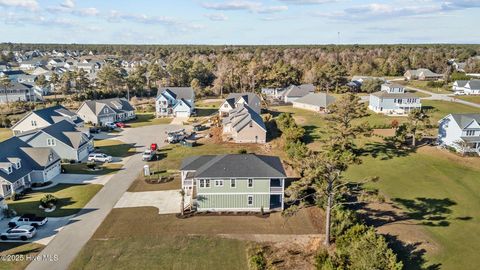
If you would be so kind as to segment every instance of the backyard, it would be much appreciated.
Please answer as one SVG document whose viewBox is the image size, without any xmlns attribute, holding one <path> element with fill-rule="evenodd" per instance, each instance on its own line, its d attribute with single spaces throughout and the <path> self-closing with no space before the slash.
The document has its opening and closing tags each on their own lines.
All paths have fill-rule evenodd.
<svg viewBox="0 0 480 270">
<path fill-rule="evenodd" d="M 432 87 L 428 85 L 428 81 L 407 81 L 409 82 L 403 81 L 399 81 L 399 83 L 404 85 L 408 87 L 409 86 L 414 88 L 418 88 L 424 90 L 426 90 L 433 93 L 442 94 L 451 94 L 453 93 L 450 89 L 452 88 L 448 85 L 443 87 Z"/>
<path fill-rule="evenodd" d="M 470 102 L 478 104 L 480 104 L 480 96 L 478 95 L 470 95 L 468 96 L 458 96 L 454 97 L 456 98 Z"/>
<path fill-rule="evenodd" d="M 308 208 L 292 218 L 283 218 L 280 213 L 272 214 L 267 219 L 254 216 L 201 216 L 185 219 L 179 219 L 172 215 L 158 215 L 158 210 L 150 207 L 115 209 L 108 216 L 71 265 L 71 269 L 95 269 L 106 267 L 113 269 L 130 269 L 134 268 L 153 269 L 247 269 L 247 262 L 246 249 L 248 241 L 243 239 L 253 234 L 267 234 L 271 238 L 273 234 L 316 234 L 322 231 L 313 224 Z M 229 237 L 223 239 L 220 234 Z"/>
<path fill-rule="evenodd" d="M 347 178 L 354 180 L 369 176 L 380 176 L 380 181 L 370 186 L 380 189 L 379 191 L 407 213 L 407 218 L 412 220 L 414 224 L 418 224 L 418 230 L 426 230 L 432 237 L 435 243 L 428 243 L 437 247 L 427 251 L 428 265 L 440 263 L 442 269 L 473 269 L 480 264 L 480 260 L 477 255 L 480 248 L 480 214 L 478 210 L 480 187 L 478 183 L 480 172 L 480 160 L 476 158 L 461 158 L 449 152 L 431 147 L 422 147 L 415 153 L 408 154 L 391 151 L 380 145 L 371 145 L 361 165 L 351 167 L 347 174 Z"/>
<path fill-rule="evenodd" d="M 56 186 L 39 191 L 28 192 L 25 196 L 18 200 L 14 201 L 8 200 L 7 203 L 10 208 L 15 210 L 19 214 L 32 213 L 41 216 L 56 217 L 60 217 L 72 215 L 80 211 L 103 186 L 95 184 L 58 184 Z M 48 213 L 39 208 L 39 200 L 47 194 L 51 194 L 59 199 L 55 211 Z"/>
</svg>

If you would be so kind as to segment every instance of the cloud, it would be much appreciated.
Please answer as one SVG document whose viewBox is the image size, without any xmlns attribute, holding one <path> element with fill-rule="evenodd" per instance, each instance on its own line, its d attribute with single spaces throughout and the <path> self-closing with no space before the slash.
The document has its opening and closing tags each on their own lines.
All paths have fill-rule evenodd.
<svg viewBox="0 0 480 270">
<path fill-rule="evenodd" d="M 17 13 L 10 12 L 6 14 L 0 14 L 0 16 L 4 21 L 5 25 L 20 25 L 18 26 L 27 25 L 34 25 L 50 27 L 68 28 L 73 27 L 78 25 L 71 20 L 66 18 L 61 18 L 57 17 L 51 18 L 52 17 L 38 16 L 20 15 Z"/>
<path fill-rule="evenodd" d="M 454 10 L 465 9 L 476 8 L 480 7 L 480 1 L 476 0 L 453 0 L 451 1 L 442 1 L 442 2 L 441 6 L 443 10 Z"/>
<path fill-rule="evenodd" d="M 91 7 L 93 8 L 86 8 L 76 9 L 72 11 L 73 14 L 81 16 L 96 16 L 100 13 L 98 9 Z"/>
<path fill-rule="evenodd" d="M 245 10 L 254 13 L 273 13 L 280 12 L 288 10 L 288 6 L 284 5 L 269 6 L 265 6 L 264 4 L 257 2 L 250 1 L 234 0 L 230 0 L 232 1 L 227 1 L 219 3 L 202 3 L 202 6 L 207 9 L 218 10 L 230 11 L 239 10 Z"/>
<path fill-rule="evenodd" d="M 120 22 L 125 21 L 138 23 L 151 25 L 154 24 L 161 25 L 169 27 L 169 30 L 175 30 L 179 31 L 186 32 L 193 30 L 196 30 L 204 28 L 203 25 L 184 22 L 171 17 L 161 16 L 150 16 L 142 14 L 132 14 L 124 13 L 114 10 L 112 10 L 108 16 L 106 21 L 113 22 Z"/>
<path fill-rule="evenodd" d="M 204 16 L 213 21 L 224 21 L 228 20 L 228 18 L 225 14 L 221 13 L 217 13 L 215 14 L 205 14 Z"/>
<path fill-rule="evenodd" d="M 39 7 L 39 5 L 37 1 L 35 0 L 0 0 L 0 6 L 7 7 L 15 7 L 22 8 L 34 11 L 38 9 Z"/>
<path fill-rule="evenodd" d="M 298 5 L 314 5 L 332 3 L 340 1 L 338 0 L 278 0 L 289 4 Z"/>
<path fill-rule="evenodd" d="M 75 1 L 73 0 L 65 0 L 60 6 L 65 8 L 72 9 L 75 7 Z"/>
</svg>

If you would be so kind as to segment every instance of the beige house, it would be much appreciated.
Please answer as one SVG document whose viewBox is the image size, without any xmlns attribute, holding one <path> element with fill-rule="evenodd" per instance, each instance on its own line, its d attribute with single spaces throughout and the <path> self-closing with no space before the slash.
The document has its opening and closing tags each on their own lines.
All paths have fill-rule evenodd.
<svg viewBox="0 0 480 270">
<path fill-rule="evenodd" d="M 49 107 L 29 112 L 29 113 L 16 123 L 11 128 L 14 134 L 15 135 L 34 130 L 42 129 L 59 122 L 63 120 L 66 120 L 75 125 L 79 127 L 82 127 L 84 123 L 82 119 L 80 118 L 73 112 L 60 105 Z"/>
<path fill-rule="evenodd" d="M 124 121 L 130 120 L 135 118 L 134 107 L 124 98 L 112 98 L 110 99 L 97 100 L 89 101 L 85 101 L 80 107 L 77 111 L 78 116 L 86 122 L 91 124 L 103 126 L 107 123 L 111 122 Z"/>
<path fill-rule="evenodd" d="M 227 96 L 225 101 L 220 105 L 219 111 L 220 117 L 228 117 L 231 111 L 241 104 L 245 104 L 249 106 L 252 110 L 258 114 L 262 113 L 261 112 L 261 99 L 256 94 L 252 93 L 232 93 Z"/>
<path fill-rule="evenodd" d="M 421 81 L 430 80 L 440 80 L 444 78 L 443 74 L 439 74 L 435 73 L 428 69 L 422 68 L 414 70 L 409 70 L 404 73 L 404 77 L 408 80 L 423 80 Z"/>
<path fill-rule="evenodd" d="M 223 126 L 223 134 L 228 140 L 232 140 L 237 143 L 266 143 L 266 133 L 267 131 L 264 122 L 260 115 L 254 111 L 247 105 L 243 104 L 239 104 L 236 108 L 230 111 L 229 116 L 225 117 L 222 122 Z"/>
</svg>

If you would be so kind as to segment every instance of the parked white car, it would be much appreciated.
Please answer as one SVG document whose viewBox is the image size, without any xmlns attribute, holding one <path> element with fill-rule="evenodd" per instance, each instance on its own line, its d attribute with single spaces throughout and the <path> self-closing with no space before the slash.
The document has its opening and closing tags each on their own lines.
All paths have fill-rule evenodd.
<svg viewBox="0 0 480 270">
<path fill-rule="evenodd" d="M 34 227 L 37 228 L 40 226 L 42 226 L 48 222 L 48 218 L 44 217 L 38 217 L 32 214 L 26 214 L 24 215 L 15 217 L 10 220 L 8 224 L 9 227 L 12 228 L 25 225 L 29 225 Z"/>
<path fill-rule="evenodd" d="M 13 228 L 12 228 L 1 234 L 0 237 L 1 240 L 18 239 L 25 241 L 35 236 L 36 232 L 36 228 L 32 226 L 27 225 L 24 225 Z"/>
<path fill-rule="evenodd" d="M 104 124 L 106 125 L 105 126 L 111 129 L 116 129 L 117 127 L 118 126 L 114 123 L 112 122 L 108 122 Z"/>
<path fill-rule="evenodd" d="M 103 162 L 107 163 L 112 161 L 112 156 L 107 155 L 102 153 L 90 153 L 88 157 L 88 161 L 93 162 Z"/>
<path fill-rule="evenodd" d="M 153 153 L 155 152 L 149 149 L 148 149 L 144 151 L 142 155 L 142 160 L 147 161 L 151 161 L 153 158 L 155 153 Z"/>
</svg>

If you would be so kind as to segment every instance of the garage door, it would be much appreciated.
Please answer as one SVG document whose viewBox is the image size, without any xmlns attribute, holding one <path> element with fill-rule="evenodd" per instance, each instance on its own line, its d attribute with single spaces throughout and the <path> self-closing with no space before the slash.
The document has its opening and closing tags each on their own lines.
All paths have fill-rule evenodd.
<svg viewBox="0 0 480 270">
<path fill-rule="evenodd" d="M 88 148 L 89 147 L 87 147 L 83 148 L 78 154 L 78 158 L 80 162 L 81 161 L 87 157 L 89 153 Z"/>
<path fill-rule="evenodd" d="M 60 174 L 61 170 L 61 166 L 60 163 L 57 163 L 57 164 L 51 167 L 46 170 L 46 174 L 45 181 L 49 181 L 50 180 L 59 174 Z"/>
<path fill-rule="evenodd" d="M 184 112 L 178 111 L 180 112 L 176 112 L 176 117 L 189 117 L 190 115 L 190 113 L 188 112 Z"/>
</svg>

